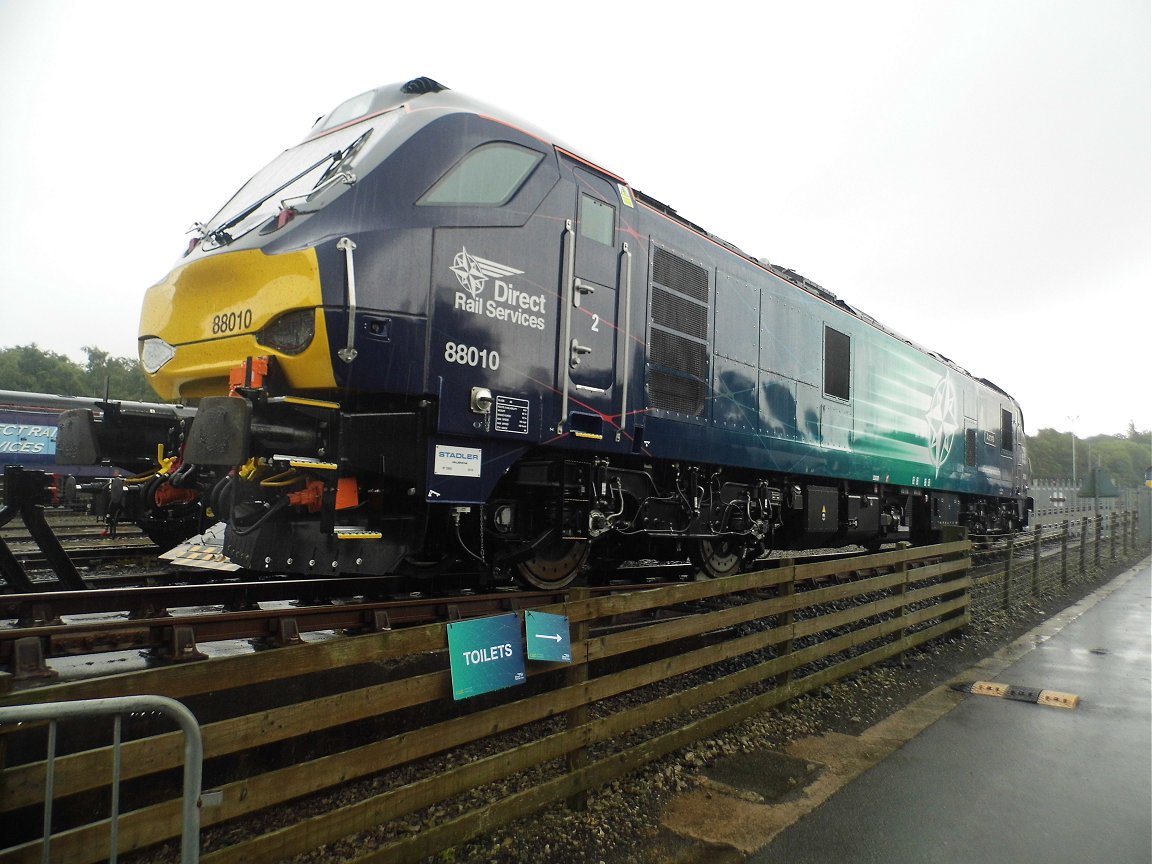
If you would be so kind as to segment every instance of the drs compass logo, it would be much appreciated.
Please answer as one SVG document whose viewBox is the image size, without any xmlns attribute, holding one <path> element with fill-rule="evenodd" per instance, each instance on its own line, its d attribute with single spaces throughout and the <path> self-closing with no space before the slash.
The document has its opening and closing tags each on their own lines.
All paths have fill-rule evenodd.
<svg viewBox="0 0 1152 864">
<path fill-rule="evenodd" d="M 455 256 L 451 268 L 462 290 L 454 292 L 453 309 L 538 330 L 544 330 L 546 321 L 546 296 L 541 292 L 534 293 L 520 289 L 510 281 L 511 277 L 523 275 L 524 271 L 473 255 L 464 247 Z M 489 280 L 493 281 L 490 296 L 485 295 Z"/>
<path fill-rule="evenodd" d="M 462 288 L 475 300 L 482 293 L 489 278 L 502 279 L 515 275 L 522 275 L 524 271 L 509 267 L 468 253 L 466 247 L 462 247 L 462 251 L 456 254 L 451 269 L 455 273 Z"/>
<path fill-rule="evenodd" d="M 935 388 L 926 418 L 928 422 L 930 452 L 938 477 L 941 467 L 947 462 L 952 450 L 955 433 L 958 427 L 955 389 L 951 380 L 946 376 L 940 379 Z"/>
</svg>

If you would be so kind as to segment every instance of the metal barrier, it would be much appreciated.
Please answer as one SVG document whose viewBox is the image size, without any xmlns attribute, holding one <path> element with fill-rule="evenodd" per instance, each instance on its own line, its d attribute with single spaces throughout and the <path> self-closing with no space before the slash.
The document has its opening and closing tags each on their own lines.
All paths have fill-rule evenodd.
<svg viewBox="0 0 1152 864">
<path fill-rule="evenodd" d="M 117 861 L 119 835 L 119 804 L 121 756 L 121 715 L 151 712 L 165 713 L 179 725 L 184 734 L 184 778 L 183 782 L 181 864 L 196 864 L 199 857 L 200 802 L 202 773 L 203 747 L 200 726 L 190 711 L 181 703 L 164 696 L 142 695 L 34 705 L 0 707 L 0 725 L 49 720 L 45 775 L 42 862 L 49 863 L 52 832 L 54 767 L 56 757 L 57 727 L 59 719 L 113 715 L 113 775 L 111 783 L 111 833 L 109 862 Z"/>
</svg>

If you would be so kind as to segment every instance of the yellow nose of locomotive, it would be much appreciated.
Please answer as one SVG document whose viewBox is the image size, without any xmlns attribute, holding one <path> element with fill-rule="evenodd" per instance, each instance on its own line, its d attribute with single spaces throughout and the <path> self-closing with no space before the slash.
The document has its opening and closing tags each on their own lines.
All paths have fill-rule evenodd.
<svg viewBox="0 0 1152 864">
<path fill-rule="evenodd" d="M 297 391 L 334 388 L 322 300 L 321 285 L 315 251 L 307 250 L 272 256 L 256 249 L 215 254 L 180 266 L 146 292 L 140 323 L 140 360 L 152 386 L 162 399 L 183 400 L 228 393 L 230 371 L 250 356 L 275 356 L 288 385 Z"/>
</svg>

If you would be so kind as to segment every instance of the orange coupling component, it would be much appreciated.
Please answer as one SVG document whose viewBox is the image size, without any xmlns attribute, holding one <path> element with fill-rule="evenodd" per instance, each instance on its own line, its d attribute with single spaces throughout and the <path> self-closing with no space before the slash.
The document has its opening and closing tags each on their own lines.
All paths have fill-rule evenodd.
<svg viewBox="0 0 1152 864">
<path fill-rule="evenodd" d="M 229 393 L 233 395 L 238 388 L 262 388 L 269 373 L 269 358 L 265 356 L 247 358 L 244 363 L 232 369 L 229 376 Z"/>
<path fill-rule="evenodd" d="M 352 509 L 359 505 L 358 488 L 358 484 L 355 477 L 342 477 L 338 479 L 336 502 L 336 510 Z"/>
<path fill-rule="evenodd" d="M 198 499 L 199 491 L 193 488 L 177 488 L 166 482 L 158 486 L 153 496 L 154 505 L 161 508 L 177 504 L 189 503 Z"/>
<path fill-rule="evenodd" d="M 322 501 L 325 485 L 323 481 L 317 480 L 311 480 L 306 483 L 304 489 L 288 493 L 289 505 L 306 507 L 309 512 L 315 513 L 321 511 Z"/>
<path fill-rule="evenodd" d="M 322 505 L 322 501 L 325 488 L 324 482 L 320 480 L 310 480 L 302 490 L 288 493 L 288 500 L 291 505 L 305 507 L 312 513 L 320 512 Z M 336 501 L 336 509 L 341 510 L 354 508 L 359 505 L 358 488 L 356 477 L 342 477 L 337 480 Z"/>
</svg>

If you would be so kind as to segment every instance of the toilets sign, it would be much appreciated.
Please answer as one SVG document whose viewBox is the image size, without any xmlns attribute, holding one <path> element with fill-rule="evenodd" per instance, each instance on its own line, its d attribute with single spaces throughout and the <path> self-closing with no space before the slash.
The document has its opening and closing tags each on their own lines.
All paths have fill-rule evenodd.
<svg viewBox="0 0 1152 864">
<path fill-rule="evenodd" d="M 520 617 L 515 612 L 493 617 L 455 622 L 447 624 L 453 697 L 458 700 L 524 683 L 526 679 L 525 666 L 525 653 Z"/>
</svg>

